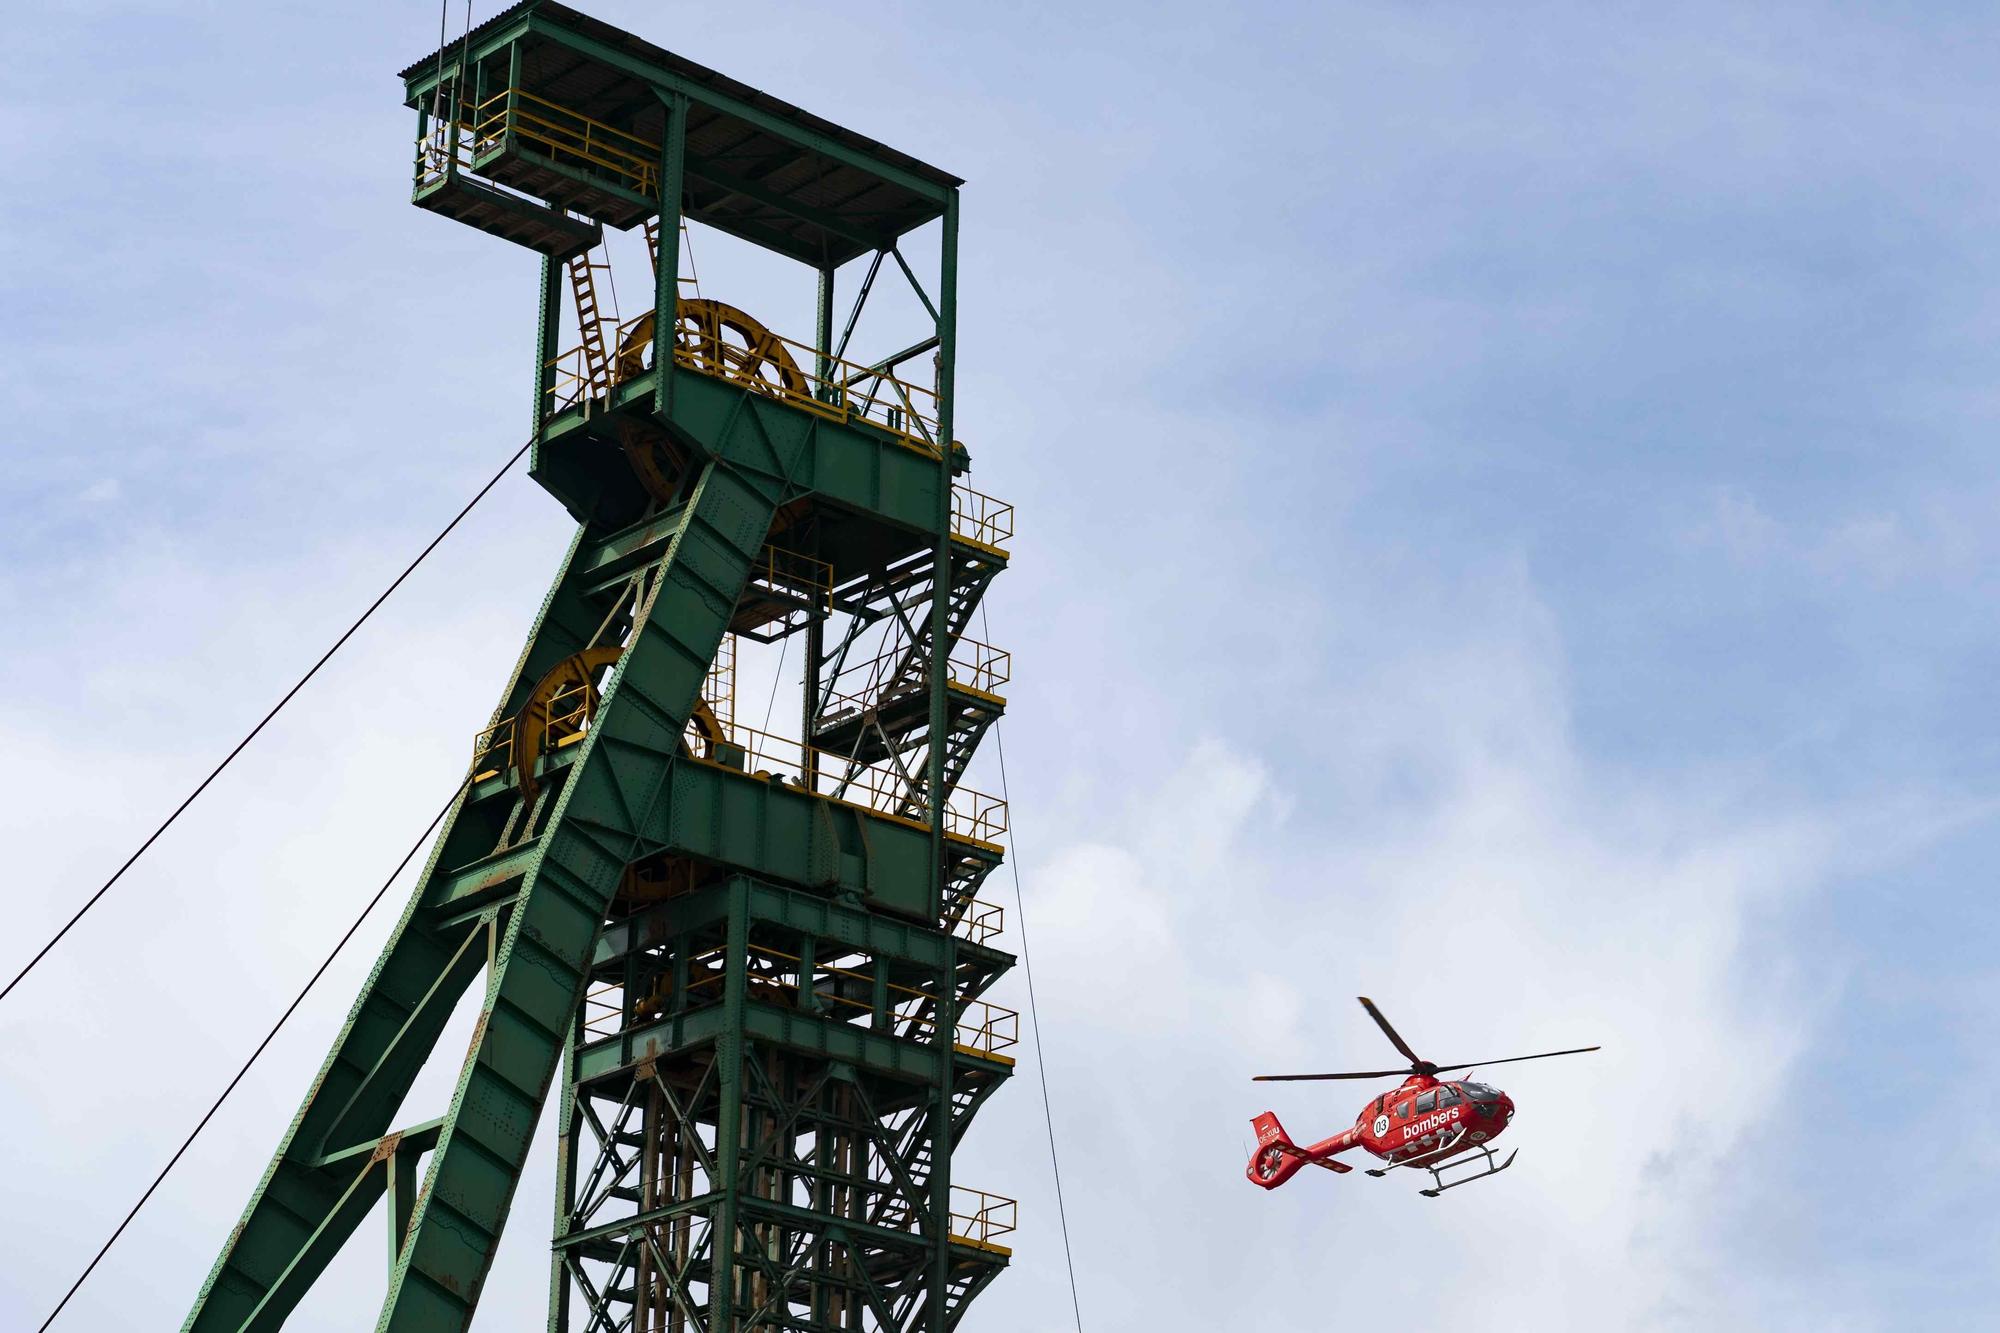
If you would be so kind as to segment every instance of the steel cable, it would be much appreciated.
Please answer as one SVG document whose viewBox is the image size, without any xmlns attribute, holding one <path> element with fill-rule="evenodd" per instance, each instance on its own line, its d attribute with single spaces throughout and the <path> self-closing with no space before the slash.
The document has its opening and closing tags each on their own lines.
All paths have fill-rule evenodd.
<svg viewBox="0 0 2000 1333">
<path fill-rule="evenodd" d="M 45 1333 L 176 1165 L 289 1020 L 431 836 L 459 797 L 459 789 L 455 789 L 450 800 L 441 808 L 279 1018 L 111 1234 L 38 1329 L 38 1333 Z"/>
<path fill-rule="evenodd" d="M 1040 1027 L 1021 881 L 1018 830 L 1014 823 L 1000 720 L 996 718 L 993 728 L 1003 799 L 1009 811 L 1010 847 L 1007 862 L 1016 900 L 1016 920 L 1021 942 L 1021 956 L 1028 994 L 1032 1030 L 1035 1038 L 1036 1062 L 1042 1096 L 1059 1220 L 1077 1333 L 1083 1333 L 1079 1293 L 1068 1227 L 1053 1118 L 1045 1048 Z M 986 607 L 982 601 L 980 608 L 982 632 L 990 645 L 992 638 Z"/>
<path fill-rule="evenodd" d="M 527 452 L 533 441 L 522 446 L 436 535 L 272 707 L 104 883 L 0 991 L 2 1002 L 17 986 L 122 877 L 347 642 Z"/>
</svg>

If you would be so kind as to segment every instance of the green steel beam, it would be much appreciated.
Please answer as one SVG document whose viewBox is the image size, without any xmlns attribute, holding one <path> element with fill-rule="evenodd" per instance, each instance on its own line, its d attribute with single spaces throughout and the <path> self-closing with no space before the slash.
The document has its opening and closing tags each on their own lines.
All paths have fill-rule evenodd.
<svg viewBox="0 0 2000 1333">
<path fill-rule="evenodd" d="M 401 918 L 183 1327 L 203 1333 L 278 1328 L 368 1211 L 386 1197 L 391 1265 L 377 1333 L 452 1333 L 470 1324 L 551 1082 L 561 1076 L 548 1329 L 559 1333 L 669 1306 L 691 1333 L 814 1328 L 946 1333 L 1005 1259 L 949 1240 L 951 1153 L 980 1106 L 1012 1073 L 1007 1061 L 955 1048 L 956 1006 L 991 986 L 1013 959 L 953 936 L 943 905 L 973 891 L 1000 856 L 945 835 L 941 805 L 981 732 L 951 705 L 947 657 L 999 562 L 953 543 L 952 478 L 967 461 L 952 439 L 959 195 L 866 150 L 567 28 L 559 14 L 526 6 L 478 35 L 463 64 L 446 52 L 452 94 L 502 52 L 519 87 L 525 41 L 552 43 L 635 79 L 666 104 L 654 307 L 660 364 L 595 402 L 549 414 L 550 363 L 560 343 L 562 266 L 543 259 L 535 351 L 533 476 L 581 520 L 491 721 L 519 716 L 553 668 L 588 646 L 621 649 L 580 740 L 529 765 L 532 794 L 507 766 L 462 788 Z M 939 363 L 940 449 L 914 448 L 873 424 L 835 421 L 711 376 L 674 372 L 680 213 L 687 173 L 861 243 L 868 223 L 794 205 L 720 163 L 689 161 L 684 136 L 697 104 L 912 192 L 944 222 L 935 304 L 900 253 L 894 256 L 934 320 Z M 779 512 L 846 581 L 930 598 L 925 611 L 860 595 L 811 617 L 802 735 L 821 725 L 822 616 L 843 615 L 909 635 L 906 667 L 923 697 L 895 714 L 928 751 L 910 769 L 904 818 L 688 755 L 682 737 Z M 406 1098 L 462 995 L 483 984 L 476 1032 L 442 1116 L 397 1130 Z M 657 513 L 622 460 L 626 425 L 668 434 L 691 460 L 685 501 Z M 832 269 L 821 264 L 814 349 L 823 368 L 834 338 Z M 584 995 L 606 984 L 618 995 L 615 1032 L 585 1027 Z M 644 881 L 676 896 L 651 909 L 622 891 L 664 860 L 690 874 Z M 405 82 L 421 114 L 438 74 L 433 65 Z M 879 248 L 855 303 L 858 312 L 888 251 Z"/>
<path fill-rule="evenodd" d="M 388 1292 L 378 1329 L 412 1333 L 463 1328 L 468 1323 L 500 1232 L 542 1099 L 566 1041 L 606 904 L 636 846 L 639 825 L 665 795 L 681 729 L 784 489 L 711 463 L 697 486 L 592 726 L 556 798 L 490 965 L 477 1040 L 462 1069 Z M 456 816 L 287 1139 L 184 1326 L 190 1330 L 276 1328 L 380 1191 L 368 1171 L 339 1190 L 314 1163 L 327 1132 L 337 1125 L 358 1136 L 382 1132 L 381 1108 L 399 1103 L 420 1063 L 405 1056 L 437 1035 L 422 1014 L 449 1013 L 463 954 L 426 935 L 418 909 L 436 877 L 439 852 L 463 841 Z M 522 666 L 541 656 L 532 641 Z"/>
<path fill-rule="evenodd" d="M 941 321 L 941 315 L 898 247 L 891 247 L 890 252 L 903 273 L 908 283 L 935 324 Z M 949 225 L 955 232 L 955 211 Z"/>
<path fill-rule="evenodd" d="M 940 453 L 940 508 L 936 518 L 937 535 L 929 627 L 930 650 L 927 788 L 931 803 L 934 864 L 944 864 L 944 804 L 948 794 L 945 780 L 947 695 L 949 685 L 951 564 L 954 554 L 951 539 L 951 450 L 946 446 Z M 939 300 L 936 322 L 939 364 L 937 383 L 939 442 L 948 447 L 954 439 L 958 193 L 953 189 L 946 198 L 942 223 Z M 950 1134 L 953 1063 L 948 1046 L 940 1056 L 939 1085 L 933 1123 L 932 1207 L 938 1218 L 949 1216 L 951 1147 Z M 951 1254 L 941 1245 L 934 1251 L 928 1327 L 941 1333 L 948 1327 Z M 956 989 L 942 995 L 938 1023 L 945 1032 L 953 1031 Z"/>
<path fill-rule="evenodd" d="M 671 414 L 676 382 L 683 377 L 676 374 L 671 353 L 673 331 L 679 328 L 678 306 L 681 210 L 683 205 L 688 101 L 683 95 L 664 97 L 665 129 L 661 143 L 658 253 L 655 268 L 654 316 L 656 384 L 653 411 L 662 418 Z"/>
<path fill-rule="evenodd" d="M 556 1128 L 557 1138 L 555 1200 L 552 1235 L 561 1236 L 569 1231 L 576 1202 L 576 1182 L 573 1167 L 574 1155 L 568 1150 L 578 1131 L 578 1108 L 575 1090 L 575 1055 L 582 1033 L 582 1015 L 580 1011 L 571 1015 L 569 1039 L 564 1050 Z M 570 1293 L 564 1257 L 560 1250 L 552 1247 L 550 1260 L 548 1333 L 566 1333 L 570 1314 Z"/>
<path fill-rule="evenodd" d="M 690 154 L 687 160 L 687 176 L 705 181 L 730 193 L 743 196 L 785 213 L 811 222 L 829 232 L 843 237 L 865 248 L 873 248 L 881 239 L 880 233 L 867 231 L 844 220 L 837 213 L 799 203 L 765 187 L 753 180 L 739 176 L 705 158 Z"/>
<path fill-rule="evenodd" d="M 184 1330 L 243 1329 L 309 1245 L 321 1221 L 335 1211 L 346 1186 L 312 1165 L 322 1152 L 325 1127 L 447 966 L 456 947 L 435 935 L 423 913 L 423 886 L 438 874 L 450 836 L 467 808 L 468 795 L 462 791 L 427 859 L 419 891 L 413 894 L 310 1091 L 254 1192 L 249 1206 L 203 1285 Z M 536 645 L 566 639 L 565 581 L 581 540 L 580 532 L 542 606 L 505 695 L 510 700 L 532 684 Z M 509 712 L 505 698 L 490 720 L 496 721 Z M 282 1316 L 262 1325 L 274 1328 Z"/>
<path fill-rule="evenodd" d="M 760 878 L 744 877 L 749 909 L 758 920 L 832 944 L 941 973 L 968 955 L 1001 973 L 1013 965 L 1012 954 L 959 940 L 948 946 L 948 936 L 930 924 Z M 598 967 L 630 952 L 658 946 L 673 937 L 726 921 L 729 903 L 720 888 L 707 888 L 677 899 L 673 903 L 644 911 L 605 929 L 593 964 Z"/>
<path fill-rule="evenodd" d="M 531 32 L 672 93 L 749 123 L 781 140 L 891 182 L 943 208 L 952 190 L 907 170 L 791 122 L 781 116 L 710 88 L 699 82 L 654 65 L 568 29 L 542 15 L 530 13 L 527 26 Z"/>
<path fill-rule="evenodd" d="M 785 117 L 707 87 L 698 81 L 629 55 L 567 28 L 544 15 L 529 11 L 509 24 L 482 34 L 469 48 L 465 63 L 477 65 L 531 34 L 548 39 L 652 85 L 741 120 L 781 140 L 894 183 L 941 207 L 951 190 L 885 160 L 788 121 Z M 440 79 L 436 67 L 405 82 L 405 104 L 418 109 Z M 454 52 L 445 61 L 443 78 L 454 81 L 461 62 Z"/>
<path fill-rule="evenodd" d="M 479 39 L 465 47 L 464 62 L 476 65 L 516 43 L 530 31 L 529 16 L 525 13 L 513 21 L 480 35 Z M 447 54 L 441 66 L 433 63 L 426 72 L 405 81 L 405 105 L 420 106 L 441 80 L 455 81 L 461 66 L 460 54 L 454 51 Z"/>
<path fill-rule="evenodd" d="M 622 1075 L 648 1059 L 660 1059 L 740 1036 L 802 1054 L 810 1054 L 928 1087 L 934 1100 L 939 1094 L 941 1061 L 954 1067 L 971 1062 L 993 1071 L 1007 1071 L 1009 1065 L 954 1051 L 949 1042 L 920 1042 L 793 1010 L 747 1002 L 739 1015 L 722 1008 L 705 1009 L 625 1030 L 616 1036 L 584 1044 L 578 1051 L 576 1082 L 583 1085 Z"/>
<path fill-rule="evenodd" d="M 538 291 L 538 321 L 533 374 L 533 393 L 531 431 L 535 444 L 530 462 L 531 472 L 539 472 L 542 466 L 542 454 L 547 438 L 547 410 L 555 381 L 554 361 L 559 351 L 561 265 L 552 257 L 545 255 L 541 257 Z"/>
</svg>

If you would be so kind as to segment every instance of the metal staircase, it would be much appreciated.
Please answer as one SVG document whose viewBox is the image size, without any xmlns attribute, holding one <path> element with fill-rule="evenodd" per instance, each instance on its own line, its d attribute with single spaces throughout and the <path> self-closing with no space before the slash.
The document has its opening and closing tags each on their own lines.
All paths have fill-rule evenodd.
<svg viewBox="0 0 2000 1333">
<path fill-rule="evenodd" d="M 924 810 L 930 800 L 924 758 L 932 739 L 929 684 L 933 647 L 928 607 L 939 586 L 935 557 L 926 551 L 845 591 L 844 601 L 853 610 L 840 640 L 824 655 L 812 744 L 845 762 L 847 778 L 887 762 L 908 777 L 898 813 Z M 994 687 L 1007 683 L 1007 655 L 966 636 L 966 631 L 991 581 L 1006 567 L 1005 553 L 955 537 L 950 547 L 944 646 L 947 668 L 943 745 L 945 796 L 956 788 L 984 736 L 1005 710 L 1005 700 Z"/>
<path fill-rule="evenodd" d="M 959 179 L 550 0 L 522 0 L 403 70 L 405 102 L 418 116 L 413 203 L 541 254 L 531 475 L 576 522 L 576 530 L 412 897 L 194 1303 L 186 1333 L 277 1330 L 379 1201 L 386 1199 L 391 1254 L 377 1333 L 462 1333 L 472 1322 L 546 1102 L 554 1100 L 555 1199 L 548 1327 L 554 1333 L 943 1333 L 1008 1262 L 1012 1201 L 954 1186 L 951 1155 L 981 1105 L 1013 1072 L 986 992 L 1012 965 L 969 899 L 1003 854 L 1004 806 L 961 783 L 974 748 L 1003 706 L 1004 661 L 965 636 L 982 595 L 1006 561 L 992 504 L 970 505 L 955 482 L 971 464 L 954 431 Z M 735 236 L 818 284 L 818 323 L 811 343 L 782 338 L 736 307 L 680 296 L 684 218 Z M 849 261 L 888 258 L 918 287 L 899 245 L 918 228 L 937 240 L 936 298 L 913 346 L 874 366 L 842 361 L 831 297 Z M 736 638 L 771 643 L 802 636 L 808 681 L 792 735 L 754 735 L 731 717 Z M 655 272 L 647 308 L 621 327 L 598 238 L 641 225 Z M 479 1012 L 445 1106 L 402 1109 L 421 1071 L 460 1058 L 439 1043 L 461 995 Z M 937 374 L 928 388 L 896 377 L 897 366 L 929 352 Z M 836 677 L 867 658 L 851 717 Z"/>
</svg>

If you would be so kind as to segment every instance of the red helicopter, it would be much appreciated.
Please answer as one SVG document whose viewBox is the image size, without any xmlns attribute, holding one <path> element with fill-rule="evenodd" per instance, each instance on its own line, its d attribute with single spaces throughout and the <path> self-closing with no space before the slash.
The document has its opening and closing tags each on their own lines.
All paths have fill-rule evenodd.
<svg viewBox="0 0 2000 1333">
<path fill-rule="evenodd" d="M 1398 1051 L 1412 1062 L 1402 1084 L 1363 1107 L 1353 1127 L 1306 1147 L 1293 1144 L 1275 1114 L 1267 1111 L 1253 1119 L 1258 1142 L 1246 1168 L 1247 1179 L 1265 1189 L 1276 1189 L 1309 1163 L 1343 1175 L 1353 1168 L 1334 1156 L 1358 1145 L 1385 1164 L 1366 1173 L 1377 1179 L 1400 1167 L 1427 1169 L 1435 1187 L 1418 1191 L 1426 1197 L 1437 1198 L 1443 1191 L 1502 1172 L 1512 1165 L 1517 1152 L 1497 1164 L 1490 1142 L 1505 1130 L 1515 1114 L 1514 1104 L 1503 1091 L 1474 1081 L 1444 1082 L 1435 1077 L 1447 1071 L 1596 1051 L 1596 1046 L 1501 1059 L 1441 1066 L 1421 1059 L 1392 1027 L 1371 999 L 1359 997 L 1360 1003 Z M 1402 1070 L 1256 1076 L 1255 1081 L 1357 1080 L 1396 1077 Z M 1468 1166 L 1482 1168 L 1447 1183 L 1445 1171 Z"/>
</svg>

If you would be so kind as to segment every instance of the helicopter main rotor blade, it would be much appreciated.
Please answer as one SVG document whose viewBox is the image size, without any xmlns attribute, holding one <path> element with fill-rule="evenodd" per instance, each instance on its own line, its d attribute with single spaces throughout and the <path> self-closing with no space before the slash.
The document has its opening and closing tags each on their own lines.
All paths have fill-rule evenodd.
<svg viewBox="0 0 2000 1333">
<path fill-rule="evenodd" d="M 1399 1052 L 1411 1061 L 1413 1065 L 1421 1065 L 1425 1063 L 1410 1047 L 1389 1023 L 1372 1000 L 1365 996 L 1357 998 L 1366 1011 Z"/>
<path fill-rule="evenodd" d="M 1406 1069 L 1384 1071 L 1367 1071 L 1332 1073 L 1269 1075 L 1253 1076 L 1252 1081 L 1309 1081 L 1374 1079 L 1391 1077 L 1406 1078 L 1410 1071 Z"/>
<path fill-rule="evenodd" d="M 1493 1060 L 1477 1061 L 1436 1067 L 1433 1072 L 1440 1073 L 1456 1070 L 1480 1067 L 1582 1053 L 1600 1050 L 1600 1046 L 1578 1048 Z"/>
</svg>

